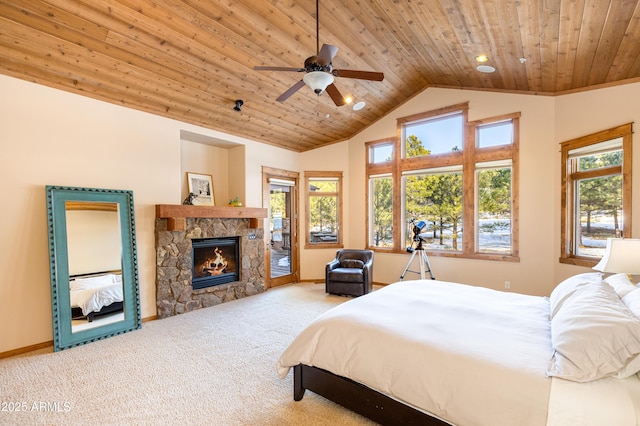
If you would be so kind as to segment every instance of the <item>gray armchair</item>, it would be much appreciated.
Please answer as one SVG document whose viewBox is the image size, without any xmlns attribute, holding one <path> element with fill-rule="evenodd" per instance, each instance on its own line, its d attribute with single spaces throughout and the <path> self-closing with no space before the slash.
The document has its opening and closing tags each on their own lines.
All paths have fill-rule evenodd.
<svg viewBox="0 0 640 426">
<path fill-rule="evenodd" d="M 336 258 L 326 265 L 326 292 L 332 294 L 351 296 L 360 296 L 370 292 L 373 284 L 373 260 L 374 254 L 372 250 L 341 249 L 337 251 Z"/>
</svg>

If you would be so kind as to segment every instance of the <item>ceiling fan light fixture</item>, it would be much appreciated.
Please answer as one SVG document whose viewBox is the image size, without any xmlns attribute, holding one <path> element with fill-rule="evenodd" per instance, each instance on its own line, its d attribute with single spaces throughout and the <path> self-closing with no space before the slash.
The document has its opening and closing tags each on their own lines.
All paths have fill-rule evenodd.
<svg viewBox="0 0 640 426">
<path fill-rule="evenodd" d="M 310 87 L 317 95 L 320 95 L 328 86 L 334 82 L 334 76 L 326 72 L 320 71 L 312 71 L 304 75 L 303 79 L 304 83 Z"/>
</svg>

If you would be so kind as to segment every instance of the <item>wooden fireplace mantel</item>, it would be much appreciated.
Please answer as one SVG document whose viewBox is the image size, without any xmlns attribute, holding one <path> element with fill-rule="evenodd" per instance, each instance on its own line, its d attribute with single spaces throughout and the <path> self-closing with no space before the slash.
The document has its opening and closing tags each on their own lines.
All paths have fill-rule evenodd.
<svg viewBox="0 0 640 426">
<path fill-rule="evenodd" d="M 215 206 L 179 205 L 171 205 L 161 204 L 156 206 L 156 218 L 168 218 L 167 230 L 172 231 L 181 231 L 186 229 L 186 218 L 218 218 L 249 219 L 249 228 L 258 228 L 262 227 L 260 219 L 267 218 L 268 213 L 266 208 L 241 207 Z"/>
</svg>

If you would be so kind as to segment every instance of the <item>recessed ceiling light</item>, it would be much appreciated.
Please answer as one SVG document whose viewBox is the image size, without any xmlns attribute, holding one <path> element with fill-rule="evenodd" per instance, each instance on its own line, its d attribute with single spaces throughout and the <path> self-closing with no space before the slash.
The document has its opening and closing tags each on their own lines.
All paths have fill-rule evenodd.
<svg viewBox="0 0 640 426">
<path fill-rule="evenodd" d="M 353 98 L 350 96 L 346 96 L 344 99 L 347 104 L 351 104 L 353 102 Z"/>
<path fill-rule="evenodd" d="M 353 107 L 352 107 L 354 111 L 358 111 L 364 108 L 366 104 L 364 101 L 360 101 L 353 105 Z"/>
<path fill-rule="evenodd" d="M 487 55 L 482 54 L 477 56 L 476 55 L 475 60 L 478 62 L 483 63 L 487 62 L 489 58 L 488 57 Z"/>
<path fill-rule="evenodd" d="M 492 73 L 496 71 L 497 70 L 493 67 L 488 65 L 479 65 L 478 67 L 477 65 L 477 70 L 484 73 Z"/>
</svg>

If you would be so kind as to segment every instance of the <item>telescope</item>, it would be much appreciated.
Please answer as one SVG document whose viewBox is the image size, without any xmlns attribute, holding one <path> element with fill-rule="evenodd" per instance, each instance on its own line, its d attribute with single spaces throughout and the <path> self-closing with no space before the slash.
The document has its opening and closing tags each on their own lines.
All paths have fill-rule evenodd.
<svg viewBox="0 0 640 426">
<path fill-rule="evenodd" d="M 429 261 L 422 244 L 424 240 L 422 236 L 423 231 L 427 228 L 427 222 L 420 220 L 418 221 L 414 218 L 409 221 L 413 234 L 412 240 L 413 240 L 412 244 L 406 249 L 408 253 L 413 253 L 403 272 L 400 277 L 401 282 L 408 271 L 420 275 L 421 279 L 425 279 L 428 272 L 431 279 L 436 280 L 431 268 Z M 419 260 L 420 271 L 415 271 L 409 269 L 417 253 L 420 253 Z M 418 243 L 414 250 L 413 244 Z"/>
<path fill-rule="evenodd" d="M 413 241 L 415 242 L 424 241 L 422 238 L 421 234 L 426 227 L 427 227 L 427 223 L 425 221 L 419 220 L 421 221 L 416 221 L 414 217 L 409 223 L 412 227 L 413 234 Z"/>
</svg>

